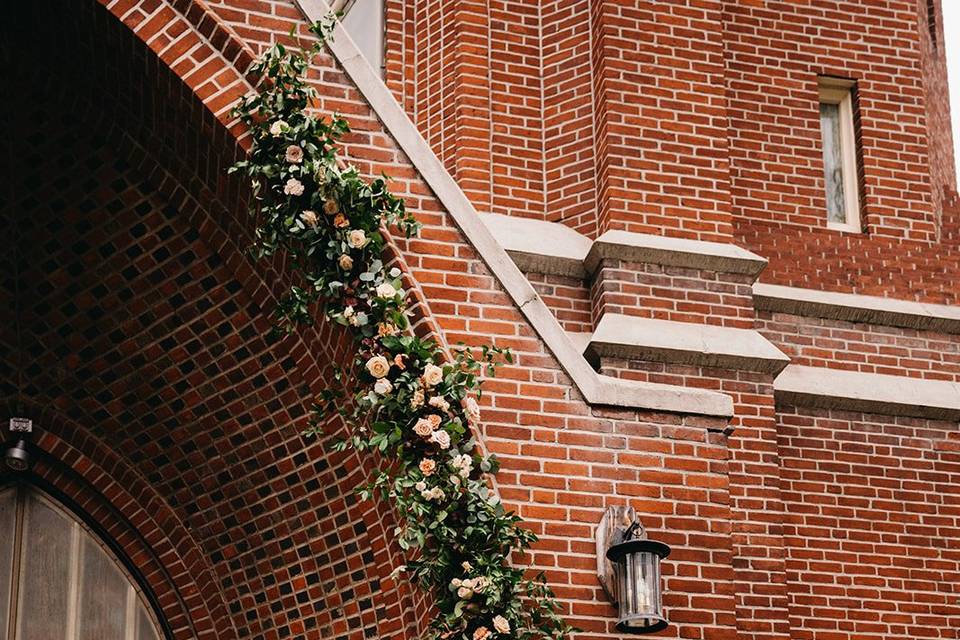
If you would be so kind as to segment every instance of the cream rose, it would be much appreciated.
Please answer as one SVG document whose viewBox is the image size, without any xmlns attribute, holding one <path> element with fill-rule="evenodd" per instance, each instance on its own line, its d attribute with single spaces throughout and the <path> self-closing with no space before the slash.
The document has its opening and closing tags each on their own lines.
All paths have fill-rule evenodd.
<svg viewBox="0 0 960 640">
<path fill-rule="evenodd" d="M 509 623 L 507 619 L 500 615 L 498 615 L 493 618 L 493 626 L 496 631 L 501 634 L 506 634 L 510 632 L 511 628 Z"/>
<path fill-rule="evenodd" d="M 424 384 L 428 387 L 433 387 L 441 383 L 443 379 L 443 370 L 442 368 L 431 363 L 425 366 L 423 376 Z"/>
<path fill-rule="evenodd" d="M 445 496 L 443 490 L 438 487 L 434 487 L 434 488 L 421 492 L 422 497 L 428 500 L 442 500 Z"/>
<path fill-rule="evenodd" d="M 393 389 L 393 385 L 387 378 L 382 378 L 377 380 L 374 387 L 374 391 L 378 394 L 383 395 L 390 393 Z"/>
<path fill-rule="evenodd" d="M 285 155 L 285 159 L 287 162 L 297 164 L 302 162 L 304 155 L 303 149 L 297 145 L 290 145 L 286 148 Z"/>
<path fill-rule="evenodd" d="M 370 358 L 365 365 L 369 373 L 374 377 L 379 379 L 384 377 L 388 374 L 390 367 L 389 361 L 383 355 L 378 355 Z"/>
<path fill-rule="evenodd" d="M 310 210 L 305 210 L 300 214 L 300 218 L 303 223 L 307 226 L 314 228 L 318 225 L 318 216 L 314 211 Z"/>
<path fill-rule="evenodd" d="M 457 469 L 459 476 L 466 479 L 470 474 L 472 470 L 472 459 L 470 455 L 466 454 L 462 454 L 454 457 L 451 463 L 454 468 Z"/>
<path fill-rule="evenodd" d="M 286 195 L 299 196 L 304 193 L 304 187 L 302 183 L 298 180 L 294 178 L 290 178 L 286 183 L 284 188 L 284 192 Z"/>
<path fill-rule="evenodd" d="M 449 448 L 451 442 L 450 435 L 445 431 L 439 430 L 433 432 L 430 437 L 430 441 L 437 444 L 441 449 L 445 450 Z"/>
<path fill-rule="evenodd" d="M 338 260 L 338 263 L 341 269 L 345 271 L 350 271 L 353 267 L 353 260 L 351 256 L 347 254 L 342 254 Z"/>
<path fill-rule="evenodd" d="M 433 407 L 439 409 L 444 412 L 448 410 L 450 405 L 443 397 L 439 396 L 434 396 L 429 399 L 428 404 Z"/>
<path fill-rule="evenodd" d="M 474 397 L 467 397 L 464 401 L 464 407 L 468 420 L 472 423 L 478 423 L 480 419 L 480 408 Z"/>
<path fill-rule="evenodd" d="M 385 282 L 377 286 L 376 291 L 378 297 L 387 299 L 392 298 L 397 295 L 397 291 L 393 285 L 389 283 Z"/>
<path fill-rule="evenodd" d="M 416 408 L 422 406 L 424 402 L 424 395 L 423 390 L 417 389 L 414 393 L 411 399 L 411 407 Z"/>
<path fill-rule="evenodd" d="M 363 230 L 358 229 L 356 230 L 352 230 L 348 233 L 347 240 L 349 246 L 358 249 L 363 248 L 369 242 Z"/>
<path fill-rule="evenodd" d="M 269 130 L 270 134 L 277 137 L 283 134 L 284 129 L 288 127 L 287 123 L 282 120 L 277 120 L 271 124 Z"/>
</svg>

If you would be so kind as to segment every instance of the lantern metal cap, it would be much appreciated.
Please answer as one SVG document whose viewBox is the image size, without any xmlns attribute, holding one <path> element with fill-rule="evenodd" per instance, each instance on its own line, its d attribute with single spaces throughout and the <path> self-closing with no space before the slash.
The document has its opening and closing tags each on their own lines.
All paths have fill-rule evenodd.
<svg viewBox="0 0 960 640">
<path fill-rule="evenodd" d="M 670 547 L 663 543 L 656 541 L 645 539 L 632 539 L 612 546 L 606 551 L 606 556 L 610 561 L 615 562 L 627 554 L 641 552 L 651 552 L 657 554 L 661 559 L 667 557 L 671 551 Z"/>
</svg>

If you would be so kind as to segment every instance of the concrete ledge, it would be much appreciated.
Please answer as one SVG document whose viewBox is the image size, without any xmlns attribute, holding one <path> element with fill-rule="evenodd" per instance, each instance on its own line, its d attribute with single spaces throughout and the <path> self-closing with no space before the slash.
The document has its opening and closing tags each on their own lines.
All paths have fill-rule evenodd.
<svg viewBox="0 0 960 640">
<path fill-rule="evenodd" d="M 729 418 L 733 416 L 733 403 L 730 396 L 715 392 L 678 386 L 625 380 L 603 375 L 597 375 L 598 384 L 592 404 L 639 408 L 648 410 Z"/>
<path fill-rule="evenodd" d="M 589 344 L 589 352 L 602 356 L 763 372 L 775 374 L 780 372 L 791 360 L 757 331 L 751 330 L 635 317 L 607 313 L 600 320 Z"/>
<path fill-rule="evenodd" d="M 365 59 L 339 22 L 329 45 L 330 51 L 379 118 L 385 129 L 389 133 L 498 281 L 524 315 L 588 403 L 728 418 L 733 416 L 733 400 L 725 394 L 704 390 L 619 380 L 600 375 L 590 366 L 527 279 L 483 222 L 475 208 L 437 157 L 377 73 Z M 327 15 L 330 6 L 323 0 L 295 0 L 306 19 L 313 23 Z"/>
<path fill-rule="evenodd" d="M 562 224 L 539 220 L 496 214 L 481 214 L 481 219 L 499 243 L 507 252 L 522 271 L 582 278 L 586 276 L 584 261 L 592 244 L 589 238 Z"/>
<path fill-rule="evenodd" d="M 753 287 L 754 304 L 756 309 L 810 317 L 833 319 L 851 322 L 960 334 L 960 307 L 845 293 L 822 291 L 761 283 L 756 283 Z"/>
<path fill-rule="evenodd" d="M 946 381 L 926 380 L 896 376 L 790 365 L 776 379 L 774 385 L 777 404 L 781 404 L 887 415 L 949 420 L 960 420 L 960 384 Z"/>
<path fill-rule="evenodd" d="M 585 266 L 588 273 L 594 273 L 603 259 L 613 259 L 631 262 L 651 263 L 663 265 L 749 275 L 756 279 L 767 264 L 767 260 L 758 255 L 731 244 L 684 239 L 620 231 L 609 231 L 602 234 L 593 244 L 586 258 Z"/>
</svg>

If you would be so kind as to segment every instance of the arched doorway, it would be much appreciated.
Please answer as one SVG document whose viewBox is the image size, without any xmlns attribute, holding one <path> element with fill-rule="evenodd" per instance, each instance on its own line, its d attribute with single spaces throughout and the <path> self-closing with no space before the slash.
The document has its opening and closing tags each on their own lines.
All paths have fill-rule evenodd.
<svg viewBox="0 0 960 640">
<path fill-rule="evenodd" d="M 32 485 L 16 483 L 0 488 L 0 640 L 161 640 L 164 636 L 142 589 L 100 538 L 80 521 L 72 512 Z"/>
<path fill-rule="evenodd" d="M 156 600 L 171 639 L 412 637 L 421 617 L 407 582 L 390 577 L 402 556 L 390 540 L 391 514 L 358 499 L 352 489 L 365 483 L 371 467 L 354 454 L 334 456 L 320 441 L 300 437 L 308 419 L 305 402 L 328 360 L 316 355 L 337 349 L 328 326 L 309 346 L 265 340 L 265 311 L 271 304 L 265 287 L 243 258 L 245 215 L 224 175 L 237 145 L 199 98 L 198 87 L 185 84 L 157 53 L 130 28 L 128 10 L 113 3 L 55 1 L 22 7 L 23 18 L 0 28 L 11 44 L 3 74 L 18 91 L 0 110 L 12 133 L 0 153 L 14 167 L 0 198 L 0 216 L 16 234 L 19 251 L 0 252 L 0 293 L 0 402 L 13 415 L 31 415 L 39 427 L 33 441 L 51 456 L 51 496 L 69 492 L 78 513 L 95 514 L 102 537 L 123 544 L 119 558 L 132 557 Z M 93 492 L 115 516 L 112 528 L 84 498 Z M 145 11 L 174 16 L 170 3 L 143 2 Z M 170 18 L 168 31 L 205 40 Z"/>
</svg>

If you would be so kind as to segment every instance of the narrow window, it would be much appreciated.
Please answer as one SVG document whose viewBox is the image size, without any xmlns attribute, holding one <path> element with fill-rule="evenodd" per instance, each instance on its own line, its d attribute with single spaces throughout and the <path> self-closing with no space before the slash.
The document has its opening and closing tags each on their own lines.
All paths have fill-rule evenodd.
<svg viewBox="0 0 960 640">
<path fill-rule="evenodd" d="M 384 61 L 384 0 L 337 0 L 331 4 L 331 10 L 342 13 L 341 20 L 344 27 L 361 52 L 370 64 L 382 77 Z"/>
<path fill-rule="evenodd" d="M 819 78 L 819 104 L 828 228 L 861 232 L 857 153 L 854 126 L 852 92 L 854 85 L 853 81 L 831 78 Z"/>
</svg>

